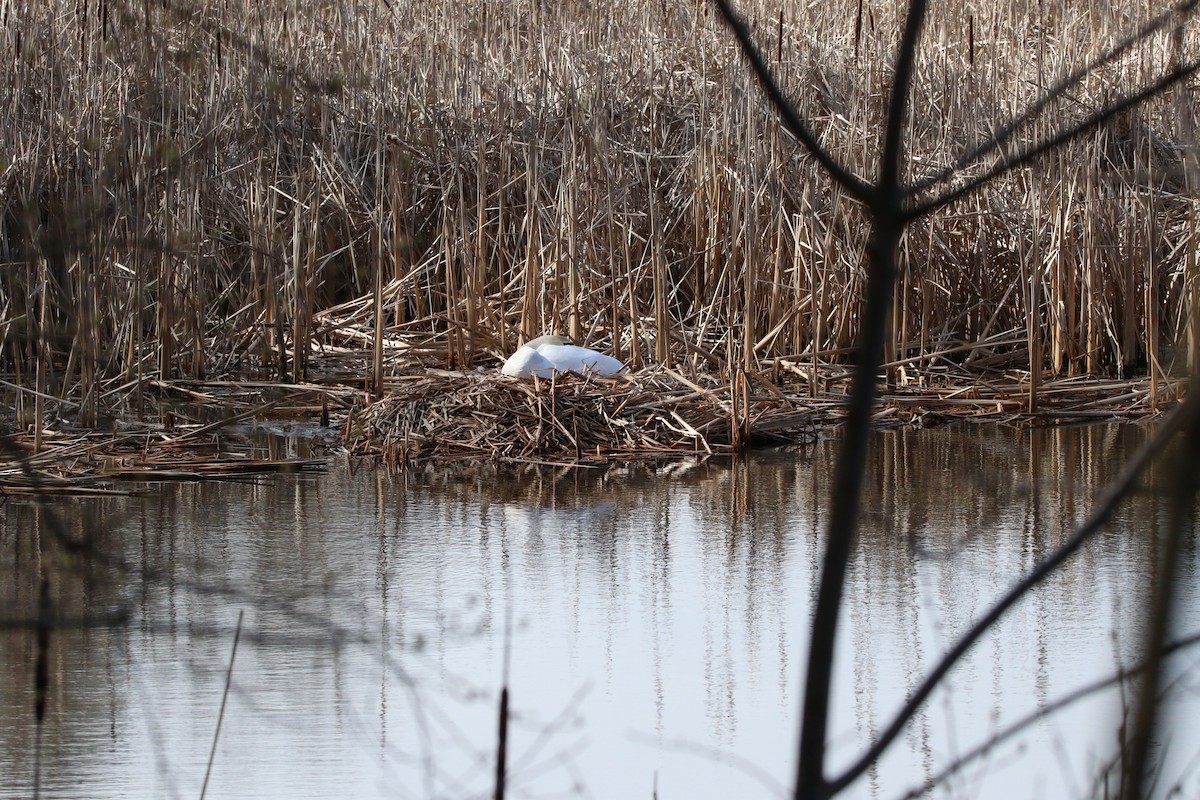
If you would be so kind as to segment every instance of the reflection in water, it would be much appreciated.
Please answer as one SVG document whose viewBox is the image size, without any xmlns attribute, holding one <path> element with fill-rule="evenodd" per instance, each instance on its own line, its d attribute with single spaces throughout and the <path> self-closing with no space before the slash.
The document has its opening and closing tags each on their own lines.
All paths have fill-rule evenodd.
<svg viewBox="0 0 1200 800">
<path fill-rule="evenodd" d="M 514 707 L 512 781 L 528 793 L 623 797 L 710 798 L 773 796 L 792 780 L 800 681 L 835 445 L 825 441 L 802 451 L 761 455 L 749 462 L 574 470 L 539 467 L 431 468 L 399 476 L 368 470 L 260 482 L 170 485 L 143 497 L 56 501 L 57 535 L 46 512 L 14 500 L 2 508 L 0 603 L 21 619 L 34 617 L 39 573 L 48 575 L 61 614 L 96 621 L 127 612 L 129 621 L 55 633 L 49 711 L 43 739 L 45 797 L 197 796 L 209 755 L 238 609 L 247 616 L 208 796 L 487 797 L 508 619 L 512 621 L 509 679 Z M 832 742 L 835 763 L 846 764 L 890 718 L 922 674 L 1010 583 L 1062 542 L 1144 433 L 1136 428 L 1100 427 L 1027 431 L 957 428 L 878 433 L 862 540 L 849 582 L 838 656 Z M 856 797 L 900 796 L 1015 719 L 1136 658 L 1162 502 L 1149 488 L 1124 507 L 1115 526 L 1017 606 L 952 674 L 894 748 L 850 793 Z M 943 787 L 947 796 L 1082 796 L 1115 742 L 1117 699 L 1111 692 L 1072 706 L 990 755 Z M 28 796 L 32 783 L 34 636 L 21 630 L 0 632 L 0 715 L 0 797 Z M 1168 751 L 1168 775 L 1176 775 L 1200 749 L 1200 734 L 1182 728 Z M 1189 593 L 1178 628 L 1200 628 L 1200 603 Z M 1184 720 L 1199 704 L 1183 690 L 1171 710 Z M 1182 568 L 1194 586 L 1198 560 L 1192 541 Z M 1188 772 L 1188 794 L 1200 793 L 1196 774 Z"/>
</svg>

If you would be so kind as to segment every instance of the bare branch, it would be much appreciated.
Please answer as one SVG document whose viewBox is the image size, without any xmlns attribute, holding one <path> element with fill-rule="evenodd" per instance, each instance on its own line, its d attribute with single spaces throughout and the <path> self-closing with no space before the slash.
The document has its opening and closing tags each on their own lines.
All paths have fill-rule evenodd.
<svg viewBox="0 0 1200 800">
<path fill-rule="evenodd" d="M 1200 4 L 1200 0 L 1190 0 L 1155 16 L 1142 27 L 1107 51 L 1062 79 L 1022 113 L 997 130 L 984 142 L 978 144 L 936 175 L 924 179 L 910 187 L 913 193 L 921 192 L 951 178 L 964 168 L 1004 146 L 1019 129 L 1034 119 L 1052 103 L 1059 99 L 1097 69 L 1112 63 L 1147 38 L 1167 28 L 1175 17 L 1187 18 Z M 1183 22 L 1181 18 L 1175 27 Z"/>
<path fill-rule="evenodd" d="M 834 181 L 840 185 L 850 194 L 864 203 L 870 203 L 874 193 L 871 186 L 837 162 L 822 146 L 800 117 L 794 105 L 783 96 L 782 92 L 772 76 L 758 48 L 750 38 L 748 27 L 732 8 L 728 0 L 713 0 L 725 21 L 739 42 L 743 54 L 749 62 L 785 127 L 825 169 Z"/>
<path fill-rule="evenodd" d="M 873 221 L 864 313 L 855 352 L 856 361 L 842 446 L 837 463 L 828 531 L 807 662 L 795 796 L 796 800 L 822 799 L 832 794 L 824 775 L 828 719 L 837 626 L 845 580 L 853 550 L 867 460 L 871 421 L 896 272 L 896 254 L 905 223 L 901 205 L 904 194 L 900 186 L 900 166 L 911 76 L 917 43 L 925 14 L 926 0 L 910 0 L 890 97 L 883 158 L 871 210 Z"/>
<path fill-rule="evenodd" d="M 905 211 L 906 219 L 912 221 L 953 202 L 983 186 L 1007 172 L 1032 161 L 1047 152 L 1097 127 L 1123 112 L 1136 106 L 1167 88 L 1195 74 L 1200 68 L 1200 62 L 1193 62 L 1169 72 L 1157 81 L 1145 87 L 1140 91 L 1102 109 L 1076 124 L 1034 145 L 1027 150 L 1000 162 L 984 173 L 942 195 L 926 201 Z"/>
<path fill-rule="evenodd" d="M 1120 475 L 1106 490 L 1098 505 L 1067 542 L 1013 587 L 961 637 L 955 646 L 945 654 L 863 756 L 830 784 L 831 793 L 838 792 L 867 770 L 890 745 L 951 668 L 968 652 L 975 642 L 1019 600 L 1069 558 L 1108 521 L 1122 500 L 1134 491 L 1144 470 L 1179 432 L 1194 424 L 1200 412 L 1200 394 L 1191 394 L 1168 415 L 1151 439 L 1138 450 Z"/>
<path fill-rule="evenodd" d="M 911 0 L 906 17 L 905 27 L 898 51 L 885 131 L 884 147 L 878 186 L 881 195 L 896 194 L 899 201 L 898 190 L 908 98 L 917 45 L 926 10 L 926 0 Z"/>
<path fill-rule="evenodd" d="M 1049 704 L 1040 707 L 1025 715 L 972 750 L 957 758 L 938 773 L 927 779 L 923 784 L 908 791 L 900 800 L 914 800 L 939 785 L 958 772 L 989 753 L 997 746 L 1017 735 L 1032 725 L 1075 703 L 1140 674 L 1146 670 L 1157 666 L 1158 660 L 1149 658 L 1130 668 L 1119 670 L 1111 675 L 1080 687 Z M 1163 645 L 1159 657 L 1164 659 L 1178 651 L 1200 644 L 1200 632 Z"/>
</svg>

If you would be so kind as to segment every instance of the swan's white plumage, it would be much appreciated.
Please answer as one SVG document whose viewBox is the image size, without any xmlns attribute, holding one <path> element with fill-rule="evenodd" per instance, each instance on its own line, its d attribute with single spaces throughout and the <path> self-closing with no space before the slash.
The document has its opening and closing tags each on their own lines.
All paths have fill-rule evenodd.
<svg viewBox="0 0 1200 800">
<path fill-rule="evenodd" d="M 537 348 L 537 353 L 546 359 L 555 370 L 565 372 L 590 373 L 598 375 L 613 375 L 624 369 L 624 365 L 617 359 L 590 349 L 570 344 L 546 344 Z"/>
<path fill-rule="evenodd" d="M 574 345 L 568 337 L 556 335 L 546 335 L 534 339 L 519 348 L 502 366 L 501 372 L 506 375 L 526 378 L 531 377 L 550 378 L 554 372 L 574 372 L 582 374 L 611 375 L 626 369 L 619 360 L 591 349 Z"/>
<path fill-rule="evenodd" d="M 555 366 L 535 348 L 525 345 L 520 348 L 503 364 L 501 371 L 504 375 L 527 378 L 532 377 L 548 378 L 552 376 Z"/>
</svg>

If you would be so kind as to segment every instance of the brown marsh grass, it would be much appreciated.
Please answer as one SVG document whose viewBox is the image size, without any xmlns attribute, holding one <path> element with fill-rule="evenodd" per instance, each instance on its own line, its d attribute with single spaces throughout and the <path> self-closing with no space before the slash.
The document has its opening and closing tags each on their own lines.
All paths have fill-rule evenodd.
<svg viewBox="0 0 1200 800">
<path fill-rule="evenodd" d="M 486 364 L 526 337 L 558 330 L 628 361 L 727 375 L 734 369 L 836 362 L 848 357 L 861 310 L 866 232 L 862 215 L 779 128 L 733 39 L 706 3 L 443 0 L 335 2 L 119 0 L 0 0 L 0 337 L 0 369 L 21 423 L 43 418 L 44 404 L 61 398 L 88 424 L 105 405 L 137 399 L 146 380 L 226 375 L 305 379 L 313 349 L 334 341 L 368 349 L 386 335 L 412 335 L 450 367 Z M 1161 374 L 1159 359 L 1180 336 L 1196 269 L 1194 201 L 1182 175 L 1193 140 L 1194 85 L 1160 96 L 910 227 L 904 240 L 887 356 L 892 380 L 905 381 L 946 359 L 1018 375 Z M 1162 3 L 970 2 L 931 8 L 920 50 L 910 135 L 911 181 L 938 180 L 941 187 L 988 167 L 958 156 L 1031 106 L 1049 86 L 1166 6 Z M 808 5 L 741 2 L 778 76 L 834 156 L 862 175 L 873 172 L 902 3 L 841 0 Z M 1030 141 L 1152 79 L 1198 43 L 1193 24 L 1176 38 L 1167 32 L 1088 75 L 1075 91 L 1025 122 L 1017 142 Z M 356 337 L 329 312 L 353 308 L 366 325 Z M 376 388 L 382 373 L 381 345 L 373 357 Z"/>
</svg>

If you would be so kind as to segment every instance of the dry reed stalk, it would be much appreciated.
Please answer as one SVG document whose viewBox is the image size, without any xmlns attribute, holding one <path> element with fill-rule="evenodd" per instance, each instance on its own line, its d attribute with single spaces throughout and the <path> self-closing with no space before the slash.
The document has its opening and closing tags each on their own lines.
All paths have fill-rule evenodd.
<svg viewBox="0 0 1200 800">
<path fill-rule="evenodd" d="M 44 404 L 46 386 L 45 371 L 47 353 L 49 349 L 45 335 L 47 320 L 48 297 L 50 293 L 49 281 L 47 280 L 45 259 L 38 259 L 38 275 L 37 288 L 39 297 L 38 308 L 38 318 L 36 342 L 34 417 L 34 453 L 41 452 L 43 440 Z M 26 313 L 32 320 L 32 308 Z"/>
<path fill-rule="evenodd" d="M 1031 412 L 1037 412 L 1044 359 L 1042 320 L 1043 302 L 1043 280 L 1042 276 L 1043 264 L 1041 228 L 1041 214 L 1042 210 L 1039 171 L 1034 168 L 1032 177 L 1036 183 L 1032 191 L 1032 215 L 1035 227 L 1031 242 L 1027 268 L 1029 292 L 1027 311 L 1029 374 L 1028 397 L 1028 407 Z"/>
</svg>

